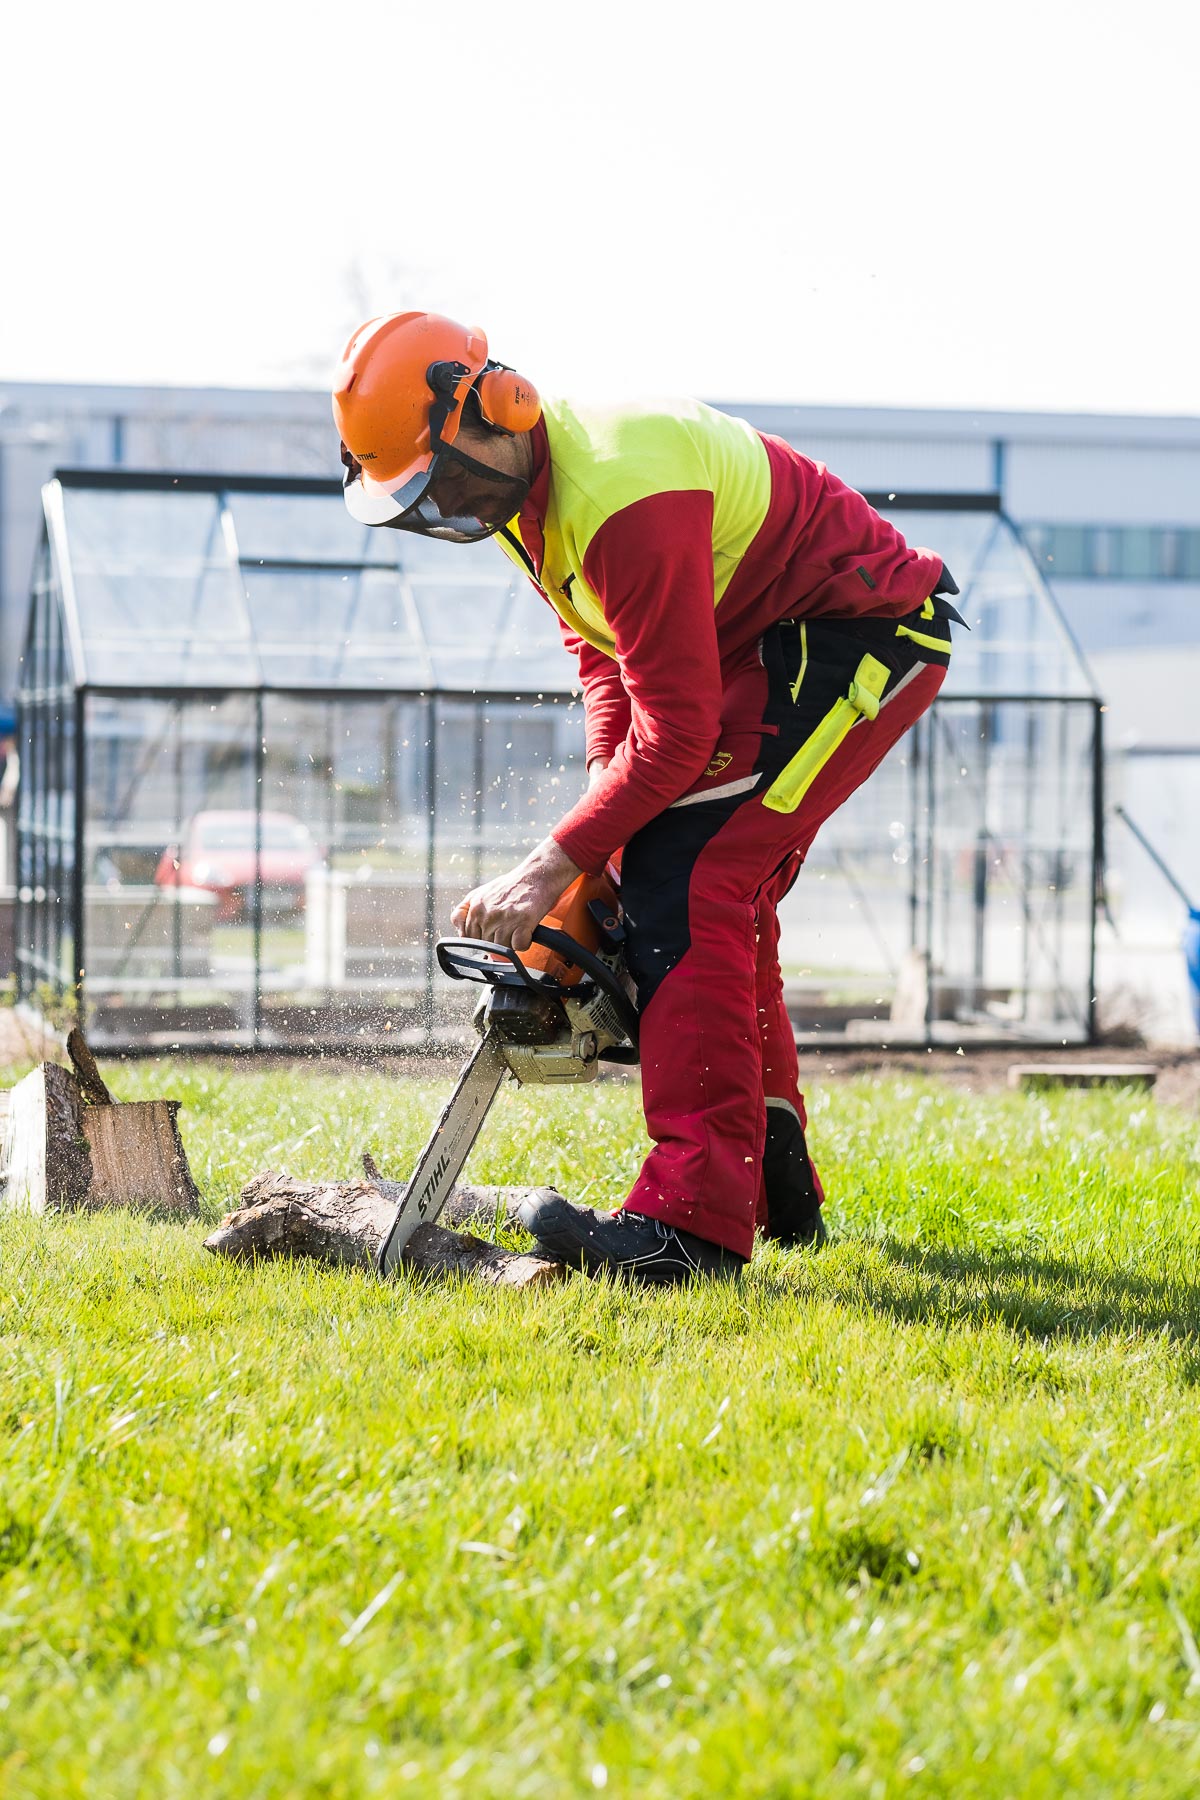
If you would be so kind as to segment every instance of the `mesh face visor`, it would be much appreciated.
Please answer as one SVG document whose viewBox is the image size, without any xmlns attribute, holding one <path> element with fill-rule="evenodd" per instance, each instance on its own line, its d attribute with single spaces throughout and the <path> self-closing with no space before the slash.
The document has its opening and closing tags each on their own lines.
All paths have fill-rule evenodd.
<svg viewBox="0 0 1200 1800">
<path fill-rule="evenodd" d="M 489 537 L 518 512 L 528 491 L 528 483 L 478 462 L 463 451 L 439 451 L 426 471 L 420 472 L 391 492 L 372 481 L 368 486 L 361 472 L 348 467 L 344 483 L 344 496 L 349 513 L 360 523 L 409 531 L 424 536 L 462 543 L 481 541 Z M 495 488 L 495 503 L 472 512 L 455 505 L 454 492 L 460 484 L 446 478 L 464 469 Z"/>
</svg>

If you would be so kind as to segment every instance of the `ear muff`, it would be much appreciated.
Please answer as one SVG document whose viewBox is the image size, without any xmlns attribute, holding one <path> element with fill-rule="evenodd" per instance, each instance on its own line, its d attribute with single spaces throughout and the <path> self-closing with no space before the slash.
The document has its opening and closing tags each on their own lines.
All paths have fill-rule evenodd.
<svg viewBox="0 0 1200 1800">
<path fill-rule="evenodd" d="M 494 429 L 517 435 L 531 430 L 541 415 L 541 401 L 532 383 L 506 366 L 490 361 L 473 386 L 483 419 Z"/>
</svg>

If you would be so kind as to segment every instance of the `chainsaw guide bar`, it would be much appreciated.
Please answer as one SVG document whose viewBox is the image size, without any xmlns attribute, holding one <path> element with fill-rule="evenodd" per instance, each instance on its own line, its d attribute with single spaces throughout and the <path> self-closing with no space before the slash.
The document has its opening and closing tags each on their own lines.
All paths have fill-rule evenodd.
<svg viewBox="0 0 1200 1800">
<path fill-rule="evenodd" d="M 394 1274 L 416 1229 L 437 1219 L 459 1176 L 506 1075 L 511 1074 L 519 1085 L 564 1085 L 595 1080 L 601 1058 L 623 1062 L 637 1060 L 637 1015 L 624 967 L 624 934 L 615 915 L 615 900 L 597 926 L 598 945 L 594 951 L 559 929 L 539 925 L 533 942 L 553 959 L 549 967 L 531 966 L 514 951 L 478 940 L 445 938 L 436 945 L 440 966 L 451 978 L 478 982 L 487 988 L 474 1017 L 482 1039 L 462 1069 L 453 1092 L 434 1127 L 377 1253 L 376 1268 L 382 1277 Z"/>
</svg>

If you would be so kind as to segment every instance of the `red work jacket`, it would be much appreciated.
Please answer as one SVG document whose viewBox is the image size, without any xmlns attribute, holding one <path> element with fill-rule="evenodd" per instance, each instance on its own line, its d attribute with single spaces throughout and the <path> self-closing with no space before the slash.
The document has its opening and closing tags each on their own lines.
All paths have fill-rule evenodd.
<svg viewBox="0 0 1200 1800">
<path fill-rule="evenodd" d="M 708 764 L 719 736 L 724 667 L 778 618 L 859 615 L 902 616 L 921 604 L 936 586 L 942 562 L 931 550 L 910 549 L 898 531 L 823 465 L 742 421 L 693 401 L 596 410 L 548 401 L 535 432 L 535 477 L 526 506 L 497 539 L 559 613 L 565 640 L 578 659 L 587 719 L 587 761 L 608 760 L 607 771 L 556 827 L 553 836 L 578 866 L 597 872 L 611 853 L 688 789 Z"/>
</svg>

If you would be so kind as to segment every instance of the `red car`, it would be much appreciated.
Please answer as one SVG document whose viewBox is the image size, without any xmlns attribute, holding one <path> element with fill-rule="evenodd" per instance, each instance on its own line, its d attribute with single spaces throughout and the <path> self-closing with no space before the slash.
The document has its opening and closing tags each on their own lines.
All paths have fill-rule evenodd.
<svg viewBox="0 0 1200 1800">
<path fill-rule="evenodd" d="M 189 823 L 182 847 L 170 845 L 161 855 L 154 881 L 161 887 L 188 886 L 212 892 L 217 898 L 216 918 L 221 921 L 247 920 L 252 916 L 254 903 L 256 820 L 252 810 L 216 811 L 198 812 Z M 323 859 L 303 822 L 286 813 L 264 812 L 261 816 L 262 911 L 275 915 L 304 909 L 306 874 Z"/>
</svg>

